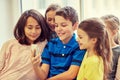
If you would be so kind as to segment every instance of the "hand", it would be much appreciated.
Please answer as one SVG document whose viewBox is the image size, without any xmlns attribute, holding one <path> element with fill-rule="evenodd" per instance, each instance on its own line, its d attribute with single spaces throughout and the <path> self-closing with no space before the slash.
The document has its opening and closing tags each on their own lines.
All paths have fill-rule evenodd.
<svg viewBox="0 0 120 80">
<path fill-rule="evenodd" d="M 34 68 L 39 67 L 39 66 L 41 62 L 41 60 L 40 55 L 36 55 L 35 57 L 35 50 L 33 51 L 31 51 L 31 61 L 33 65 Z"/>
</svg>

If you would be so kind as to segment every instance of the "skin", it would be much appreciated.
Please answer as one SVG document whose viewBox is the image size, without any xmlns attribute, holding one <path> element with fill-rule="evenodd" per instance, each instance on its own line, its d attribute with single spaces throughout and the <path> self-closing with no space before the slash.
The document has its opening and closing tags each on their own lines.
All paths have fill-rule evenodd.
<svg viewBox="0 0 120 80">
<path fill-rule="evenodd" d="M 110 40 L 110 41 L 112 47 L 119 45 L 115 43 L 114 39 L 116 36 L 118 32 L 118 29 L 110 29 L 110 25 L 106 23 L 106 29 L 108 33 Z"/>
<path fill-rule="evenodd" d="M 53 32 L 55 28 L 54 23 L 55 25 L 55 17 L 56 11 L 52 10 L 50 10 L 50 11 L 46 13 L 46 21 L 50 24 L 50 28 Z"/>
<path fill-rule="evenodd" d="M 62 16 L 55 16 L 55 31 L 58 36 L 63 43 L 65 44 L 70 40 L 72 36 L 74 31 L 75 31 L 76 27 L 77 26 L 72 26 L 72 22 L 63 18 Z"/>
<path fill-rule="evenodd" d="M 77 32 L 78 36 L 77 41 L 79 43 L 80 49 L 87 49 L 87 52 L 90 54 L 87 56 L 91 56 L 96 54 L 96 50 L 95 52 L 94 48 L 97 41 L 97 39 L 95 38 L 89 38 L 88 34 L 84 31 L 82 29 L 78 29 Z"/>
<path fill-rule="evenodd" d="M 72 80 L 76 77 L 80 67 L 75 65 L 71 65 L 68 70 L 62 73 L 47 79 L 47 78 L 49 71 L 50 66 L 47 64 L 41 64 L 43 65 L 39 66 L 40 61 L 38 56 L 35 56 L 34 58 L 34 53 L 33 51 L 31 58 L 31 62 L 32 60 L 33 67 L 36 73 L 40 79 L 41 80 Z M 73 26 L 71 22 L 71 21 L 65 19 L 61 16 L 55 16 L 55 24 L 56 28 L 55 26 L 55 31 L 58 35 L 58 36 L 60 39 L 64 44 L 67 43 L 68 43 L 68 42 L 71 38 L 73 34 L 74 30 L 76 30 L 78 25 L 77 21 Z"/>
<path fill-rule="evenodd" d="M 27 20 L 26 25 L 24 29 L 25 34 L 29 43 L 33 43 L 40 35 L 41 34 L 41 30 L 40 26 L 36 20 L 32 17 L 29 17 Z"/>
</svg>

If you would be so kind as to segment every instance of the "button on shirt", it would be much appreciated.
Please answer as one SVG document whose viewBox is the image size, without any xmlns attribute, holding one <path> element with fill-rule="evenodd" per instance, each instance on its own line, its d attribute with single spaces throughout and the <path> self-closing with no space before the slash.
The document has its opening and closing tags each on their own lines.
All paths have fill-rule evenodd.
<svg viewBox="0 0 120 80">
<path fill-rule="evenodd" d="M 48 64 L 50 65 L 50 69 L 49 76 L 47 77 L 51 77 L 61 73 L 68 70 L 71 64 L 72 65 L 80 66 L 84 56 L 85 52 L 85 50 L 81 50 L 80 51 L 79 46 L 75 39 L 75 35 L 73 35 L 73 36 L 67 44 L 63 44 L 60 40 L 59 38 L 52 39 L 52 40 L 48 42 L 48 43 L 44 49 L 44 50 L 42 54 L 42 63 Z"/>
</svg>

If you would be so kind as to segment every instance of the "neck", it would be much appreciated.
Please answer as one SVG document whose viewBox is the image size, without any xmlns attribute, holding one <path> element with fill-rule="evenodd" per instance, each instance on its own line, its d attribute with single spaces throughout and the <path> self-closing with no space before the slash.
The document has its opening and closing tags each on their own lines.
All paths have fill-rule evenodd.
<svg viewBox="0 0 120 80">
<path fill-rule="evenodd" d="M 97 54 L 97 52 L 93 49 L 91 50 L 87 50 L 88 56 L 89 57 Z"/>
</svg>

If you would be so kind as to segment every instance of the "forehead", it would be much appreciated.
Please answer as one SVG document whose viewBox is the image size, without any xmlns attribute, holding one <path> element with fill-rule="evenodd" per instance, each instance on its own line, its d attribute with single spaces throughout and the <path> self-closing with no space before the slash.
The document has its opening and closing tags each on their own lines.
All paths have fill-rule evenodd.
<svg viewBox="0 0 120 80">
<path fill-rule="evenodd" d="M 73 23 L 68 19 L 66 19 L 62 16 L 56 15 L 55 18 L 55 23 L 71 23 L 69 24 Z"/>
<path fill-rule="evenodd" d="M 56 11 L 51 10 L 47 12 L 46 15 L 48 17 L 54 17 L 56 12 Z"/>
<path fill-rule="evenodd" d="M 78 27 L 77 32 L 78 36 L 88 36 L 86 32 L 83 30 L 79 28 Z"/>
</svg>

